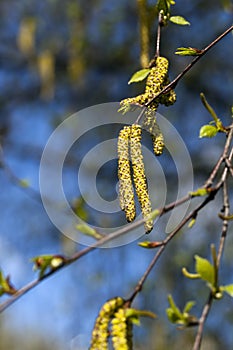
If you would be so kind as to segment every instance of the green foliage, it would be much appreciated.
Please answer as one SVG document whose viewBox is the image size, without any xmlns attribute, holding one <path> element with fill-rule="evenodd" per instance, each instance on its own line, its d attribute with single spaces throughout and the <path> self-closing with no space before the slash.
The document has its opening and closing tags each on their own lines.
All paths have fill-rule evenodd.
<svg viewBox="0 0 233 350">
<path fill-rule="evenodd" d="M 72 203 L 72 208 L 77 216 L 81 219 L 85 221 L 88 219 L 88 215 L 87 211 L 85 207 L 85 201 L 82 196 L 75 198 Z"/>
<path fill-rule="evenodd" d="M 200 138 L 207 137 L 211 138 L 215 136 L 218 132 L 226 132 L 226 130 L 223 125 L 220 119 L 217 115 L 213 108 L 210 105 L 206 99 L 204 94 L 202 92 L 200 95 L 202 103 L 209 113 L 213 119 L 214 120 L 210 122 L 210 124 L 202 126 L 200 130 L 199 135 Z M 209 125 L 213 123 L 216 125 Z"/>
<path fill-rule="evenodd" d="M 2 271 L 0 269 L 0 296 L 7 294 L 11 295 L 15 294 L 17 290 L 15 289 L 11 283 L 9 276 L 5 277 Z"/>
<path fill-rule="evenodd" d="M 211 286 L 214 286 L 215 284 L 215 274 L 214 267 L 208 260 L 201 257 L 197 255 L 195 255 L 196 265 L 195 263 L 195 268 L 196 272 L 199 277 L 200 278 L 205 281 Z"/>
<path fill-rule="evenodd" d="M 199 56 L 202 52 L 203 51 L 195 48 L 189 47 L 180 47 L 178 48 L 177 48 L 175 53 L 176 55 L 185 56 Z"/>
<path fill-rule="evenodd" d="M 125 315 L 127 319 L 131 319 L 129 320 L 136 325 L 140 326 L 140 317 L 145 317 L 156 318 L 156 316 L 153 312 L 145 310 L 140 310 L 132 308 L 127 308 L 125 312 Z"/>
<path fill-rule="evenodd" d="M 166 16 L 170 15 L 170 9 L 171 5 L 175 5 L 175 1 L 169 0 L 158 0 L 157 3 L 156 7 L 157 7 L 158 12 L 164 11 L 163 12 L 163 14 Z"/>
<path fill-rule="evenodd" d="M 170 22 L 171 22 L 175 24 L 182 25 L 190 25 L 190 21 L 189 23 L 184 17 L 180 16 L 172 16 L 169 18 Z"/>
<path fill-rule="evenodd" d="M 206 137 L 210 138 L 214 137 L 218 132 L 218 130 L 216 126 L 210 125 L 203 125 L 200 130 L 199 133 L 199 138 L 205 138 L 203 137 L 208 138 Z"/>
<path fill-rule="evenodd" d="M 39 278 L 43 278 L 45 272 L 55 270 L 65 264 L 66 258 L 60 255 L 41 255 L 39 256 L 34 257 L 30 260 L 34 262 L 33 270 L 39 270 Z"/>
<path fill-rule="evenodd" d="M 173 299 L 172 295 L 168 295 L 168 301 L 170 306 L 166 310 L 167 316 L 170 322 L 186 327 L 192 326 L 197 324 L 198 322 L 197 318 L 194 316 L 189 314 L 189 312 L 195 304 L 195 302 L 193 301 L 188 301 L 185 305 L 183 311 L 180 310 L 175 303 Z"/>
<path fill-rule="evenodd" d="M 183 273 L 187 278 L 194 279 L 200 279 L 204 281 L 210 289 L 214 298 L 217 299 L 221 299 L 223 295 L 223 292 L 227 293 L 229 296 L 233 297 L 233 284 L 226 285 L 222 286 L 219 286 L 218 281 L 218 267 L 216 254 L 216 250 L 214 245 L 212 245 L 211 248 L 212 257 L 213 261 L 212 265 L 208 260 L 197 255 L 195 255 L 195 261 L 196 259 L 195 268 L 195 273 L 189 273 L 186 268 L 181 269 Z"/>
<path fill-rule="evenodd" d="M 156 5 L 158 13 L 161 15 L 161 20 L 163 25 L 167 25 L 169 21 L 175 24 L 180 25 L 190 25 L 190 21 L 189 23 L 184 17 L 178 15 L 176 16 L 171 16 L 171 5 L 175 5 L 175 1 L 169 0 L 158 0 L 157 5 Z"/>
<path fill-rule="evenodd" d="M 228 284 L 230 285 L 220 286 L 220 291 L 225 292 L 232 297 L 233 297 L 233 284 Z"/>
<path fill-rule="evenodd" d="M 150 68 L 144 68 L 146 69 L 142 69 L 134 73 L 132 77 L 130 79 L 128 83 L 129 84 L 144 81 L 142 80 L 146 79 L 149 74 L 151 70 Z"/>
<path fill-rule="evenodd" d="M 103 236 L 99 233 L 93 228 L 85 223 L 80 224 L 76 225 L 76 229 L 81 232 L 88 236 L 92 237 L 98 240 L 102 238 Z"/>
<path fill-rule="evenodd" d="M 161 21 L 163 25 L 167 25 L 170 18 L 170 7 L 175 4 L 175 1 L 169 0 L 158 0 L 156 6 L 157 10 L 161 17 Z"/>
</svg>

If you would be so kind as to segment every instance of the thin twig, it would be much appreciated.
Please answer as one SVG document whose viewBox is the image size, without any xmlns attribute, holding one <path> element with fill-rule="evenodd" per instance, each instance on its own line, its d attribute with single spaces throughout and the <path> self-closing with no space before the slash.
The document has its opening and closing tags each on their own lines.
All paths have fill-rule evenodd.
<svg viewBox="0 0 233 350">
<path fill-rule="evenodd" d="M 198 350 L 200 349 L 203 335 L 204 325 L 209 313 L 213 301 L 213 297 L 212 293 L 209 293 L 209 296 L 207 301 L 203 309 L 202 314 L 199 320 L 199 324 L 197 334 L 195 338 L 195 341 L 192 350 Z"/>
<path fill-rule="evenodd" d="M 199 324 L 197 332 L 194 343 L 193 350 L 199 350 L 201 346 L 202 338 L 203 337 L 204 325 L 207 319 L 213 300 L 213 295 L 214 294 L 210 293 L 207 301 L 203 309 L 202 314 L 199 320 Z M 224 217 L 228 217 L 230 213 L 229 198 L 227 186 L 227 176 L 229 172 L 229 168 L 226 164 L 221 177 L 215 188 L 217 190 L 223 187 L 223 199 Z M 221 258 L 223 254 L 227 233 L 228 227 L 228 220 L 225 219 L 223 220 L 221 236 L 218 250 L 217 259 L 217 270 L 219 269 Z M 222 156 L 219 158 L 223 160 L 226 159 L 232 139 L 233 133 L 232 127 L 226 141 L 226 142 Z M 233 156 L 233 150 L 232 148 L 228 159 L 230 163 Z M 215 173 L 215 168 L 214 171 Z M 213 172 L 211 175 L 212 176 Z"/>
<path fill-rule="evenodd" d="M 229 33 L 233 30 L 233 25 L 220 35 L 213 41 L 201 51 L 201 53 L 190 62 L 179 75 L 163 89 L 150 100 L 146 103 L 144 104 L 141 112 L 137 119 L 137 124 L 144 114 L 147 108 L 148 107 L 159 97 L 163 94 L 164 94 L 168 93 L 171 89 L 175 88 L 178 83 L 183 77 L 200 59 L 214 46 L 221 40 Z"/>
<path fill-rule="evenodd" d="M 228 229 L 229 223 L 229 221 L 225 219 L 226 220 L 223 220 L 221 237 L 218 251 L 217 260 L 217 266 L 219 269 L 220 264 L 221 256 L 222 258 L 225 243 Z M 230 213 L 230 208 L 228 191 L 227 186 L 227 181 L 225 181 L 223 185 L 223 201 L 224 213 L 224 217 L 228 217 Z"/>
<path fill-rule="evenodd" d="M 20 289 L 13 295 L 7 300 L 0 305 L 0 313 L 10 306 L 17 300 L 50 276 L 59 271 L 63 268 L 78 260 L 82 257 L 86 255 L 97 248 L 131 231 L 132 230 L 141 226 L 144 224 L 144 219 L 140 219 L 110 234 L 105 236 L 90 246 L 85 248 L 81 251 L 74 253 L 72 257 L 66 258 L 63 264 L 52 270 L 44 274 L 43 277 L 29 283 Z M 190 200 L 190 195 L 187 195 L 177 201 L 175 201 L 157 210 L 161 213 L 159 215 L 161 216 L 176 207 Z"/>
<path fill-rule="evenodd" d="M 85 248 L 81 251 L 76 253 L 71 257 L 66 259 L 64 264 L 55 269 L 50 271 L 42 276 L 44 277 L 32 282 L 18 290 L 14 295 L 0 305 L 0 313 L 12 304 L 18 299 L 36 286 L 44 280 L 61 269 L 80 259 L 82 256 L 86 255 L 93 250 L 114 239 L 119 237 L 136 228 L 144 224 L 144 220 L 140 219 L 106 236 L 99 240 L 89 247 Z M 190 194 L 189 194 L 158 209 L 160 217 L 164 214 L 190 200 L 191 198 Z M 206 183 L 211 183 L 214 179 L 217 174 L 217 170 L 219 170 L 220 164 L 218 164 L 224 160 L 224 156 L 227 152 L 229 148 L 232 136 L 233 130 L 232 128 L 232 134 L 229 133 L 223 153 L 219 160 L 217 164 L 214 169 Z M 151 269 L 148 272 L 148 276 L 150 271 L 158 259 L 163 250 L 163 246 L 161 246 L 161 251 L 156 259 L 156 261 L 151 263 L 152 265 Z M 193 217 L 196 213 L 192 212 L 188 220 Z M 231 159 L 233 155 L 233 150 L 228 158 Z M 218 190 L 221 186 L 221 184 L 218 184 Z M 170 234 L 167 239 L 171 236 L 173 233 Z M 166 245 L 168 241 L 164 241 Z"/>
<path fill-rule="evenodd" d="M 158 98 L 159 96 L 168 92 L 175 87 L 181 78 L 198 62 L 207 52 L 229 33 L 233 30 L 233 25 L 226 30 L 226 31 L 220 35 L 205 48 L 204 48 L 198 56 L 194 58 L 192 62 L 190 62 L 180 74 L 170 83 L 161 91 L 144 105 L 146 107 L 147 107 L 154 102 L 154 100 Z"/>
<path fill-rule="evenodd" d="M 164 241 L 161 242 L 161 246 L 149 265 L 147 269 L 138 283 L 134 290 L 134 291 L 129 299 L 130 303 L 132 303 L 132 302 L 136 296 L 141 290 L 146 280 L 159 258 L 162 254 L 168 244 L 174 237 L 185 225 L 191 218 L 196 217 L 199 211 L 204 207 L 211 201 L 213 200 L 217 192 L 218 191 L 212 191 L 199 205 L 186 216 L 176 228 L 176 229 L 171 232 Z"/>
<path fill-rule="evenodd" d="M 157 36 L 156 40 L 156 44 L 155 57 L 153 58 L 159 57 L 160 55 L 160 48 L 161 32 L 161 28 L 162 18 L 161 13 L 159 13 L 158 18 Z"/>
</svg>

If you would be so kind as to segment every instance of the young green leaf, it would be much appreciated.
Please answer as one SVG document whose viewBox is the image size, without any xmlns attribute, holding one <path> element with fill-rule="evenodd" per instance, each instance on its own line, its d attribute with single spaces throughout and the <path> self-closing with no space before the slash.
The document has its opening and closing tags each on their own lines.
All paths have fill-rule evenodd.
<svg viewBox="0 0 233 350">
<path fill-rule="evenodd" d="M 190 22 L 189 22 L 184 18 L 181 16 L 171 16 L 169 20 L 171 20 L 169 21 L 175 24 L 182 25 L 190 25 Z"/>
<path fill-rule="evenodd" d="M 189 47 L 179 47 L 181 48 L 177 48 L 175 53 L 176 55 L 185 56 L 199 56 L 202 52 L 203 51 L 195 48 Z"/>
<path fill-rule="evenodd" d="M 34 262 L 33 270 L 39 270 L 39 278 L 42 278 L 47 270 L 55 270 L 60 266 L 61 266 L 65 263 L 66 259 L 64 256 L 60 255 L 41 255 L 32 258 L 31 261 Z"/>
<path fill-rule="evenodd" d="M 156 318 L 156 316 L 153 312 L 145 310 L 139 310 L 131 308 L 127 308 L 125 314 L 126 318 L 137 317 L 145 317 Z"/>
<path fill-rule="evenodd" d="M 206 98 L 203 92 L 202 94 L 201 92 L 200 97 L 202 102 L 204 106 L 205 107 L 212 117 L 215 123 L 215 125 L 218 131 L 220 131 L 225 132 L 226 130 L 223 125 L 221 121 L 218 117 L 216 113 L 212 107 L 211 107 Z"/>
<path fill-rule="evenodd" d="M 156 241 L 152 242 L 148 241 L 142 241 L 144 242 L 139 242 L 138 245 L 144 248 L 151 249 L 161 247 L 163 244 L 164 246 L 164 243 L 160 241 Z"/>
<path fill-rule="evenodd" d="M 194 301 L 190 301 L 186 303 L 184 309 L 183 308 L 183 313 L 189 313 L 189 312 L 193 307 L 196 303 Z"/>
<path fill-rule="evenodd" d="M 220 290 L 225 292 L 232 297 L 233 297 L 233 284 L 228 285 L 222 286 L 221 285 Z"/>
<path fill-rule="evenodd" d="M 183 316 L 180 310 L 176 305 L 173 299 L 172 295 L 168 295 L 168 300 L 170 307 L 166 309 L 166 312 L 169 320 L 173 323 L 182 323 L 181 321 L 183 317 Z"/>
<path fill-rule="evenodd" d="M 203 258 L 197 255 L 195 255 L 196 264 L 195 267 L 197 274 L 199 274 L 201 279 L 207 282 L 211 287 L 216 287 L 214 286 L 215 282 L 215 274 L 213 265 L 206 259 Z"/>
<path fill-rule="evenodd" d="M 10 280 L 9 276 L 5 277 L 0 269 L 0 296 L 4 295 L 2 294 L 7 294 L 12 295 L 17 291 L 13 286 L 10 281 Z"/>
<path fill-rule="evenodd" d="M 100 240 L 103 236 L 90 226 L 84 223 L 82 224 L 80 224 L 76 225 L 76 229 L 81 232 L 88 236 L 90 236 L 98 240 L 99 238 Z"/>
<path fill-rule="evenodd" d="M 210 125 L 203 125 L 200 130 L 199 134 L 199 138 L 203 138 L 206 137 L 210 138 L 214 137 L 217 133 L 218 132 L 218 128 L 216 126 Z"/>
<path fill-rule="evenodd" d="M 129 84 L 139 82 L 144 80 L 149 74 L 151 70 L 150 68 L 144 68 L 146 69 L 142 69 L 134 73 L 132 77 L 130 79 L 128 83 Z"/>
</svg>

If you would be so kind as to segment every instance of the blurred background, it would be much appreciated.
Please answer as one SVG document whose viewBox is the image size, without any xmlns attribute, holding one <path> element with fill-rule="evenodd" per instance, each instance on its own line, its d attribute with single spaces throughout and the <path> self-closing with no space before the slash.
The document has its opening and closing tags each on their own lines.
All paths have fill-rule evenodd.
<svg viewBox="0 0 233 350">
<path fill-rule="evenodd" d="M 130 75 L 140 68 L 140 50 L 138 9 L 136 1 L 76 0 L 46 0 L 40 1 L 30 0 L 0 0 L 0 136 L 1 140 L 0 199 L 0 266 L 4 273 L 10 276 L 15 286 L 20 287 L 35 278 L 30 259 L 35 255 L 56 253 L 70 255 L 75 251 L 83 248 L 58 232 L 47 216 L 39 196 L 38 174 L 41 155 L 51 133 L 66 117 L 86 107 L 96 104 L 117 101 L 141 92 L 144 85 L 139 84 L 127 85 Z M 0 350 L 87 349 L 95 318 L 102 304 L 108 299 L 117 295 L 128 297 L 154 255 L 154 251 L 145 251 L 134 242 L 122 247 L 95 251 L 42 283 L 0 315 Z M 172 293 L 177 304 L 182 308 L 187 300 L 197 300 L 193 313 L 198 316 L 209 292 L 202 282 L 185 280 L 180 269 L 186 265 L 190 271 L 194 265 L 193 254 L 210 257 L 210 243 L 217 243 L 221 230 L 221 221 L 216 217 L 221 208 L 221 196 L 217 196 L 216 201 L 204 209 L 198 218 L 198 222 L 191 230 L 182 232 L 169 246 L 149 278 L 143 290 L 135 300 L 134 307 L 151 310 L 159 316 L 157 320 L 142 319 L 142 326 L 135 329 L 135 349 L 170 349 L 191 348 L 196 329 L 179 331 L 166 320 L 167 294 Z M 225 124 L 230 124 L 233 90 L 232 47 L 232 34 L 229 34 L 201 60 L 182 80 L 176 88 L 177 103 L 168 109 L 162 108 L 158 111 L 168 118 L 176 128 L 186 144 L 192 158 L 196 187 L 201 186 L 220 154 L 225 137 L 221 135 L 212 140 L 198 139 L 200 127 L 210 121 L 210 117 L 201 103 L 199 95 L 202 91 Z M 203 48 L 232 24 L 233 5 L 231 1 L 208 0 L 188 1 L 181 0 L 173 7 L 172 15 L 182 15 L 192 23 L 190 27 L 182 27 L 171 24 L 162 31 L 161 53 L 170 59 L 170 77 L 174 78 L 191 59 L 174 55 L 177 47 L 188 46 Z M 233 300 L 225 296 L 222 301 L 214 304 L 207 322 L 203 349 L 231 349 L 233 342 Z M 74 147 L 65 166 L 67 184 L 67 195 L 75 210 L 86 219 L 90 218 L 90 213 L 80 197 L 76 182 L 77 165 L 87 150 L 103 136 L 103 131 L 97 131 L 86 138 L 81 152 Z M 116 171 L 116 163 L 112 162 L 98 177 L 100 193 L 103 197 L 111 199 L 116 197 L 116 176 L 108 176 Z M 231 254 L 233 245 L 232 230 L 230 226 L 221 275 L 221 283 L 233 283 L 233 272 Z M 176 190 L 175 168 L 168 166 L 166 176 L 171 200 Z M 151 34 L 151 55 L 153 58 L 156 27 L 156 21 L 152 21 Z M 154 230 L 150 239 L 155 239 L 165 233 Z M 169 166 L 169 157 L 161 158 L 161 165 Z M 95 217 L 92 213 L 91 219 L 95 224 Z M 119 220 L 124 220 L 123 213 Z"/>
</svg>

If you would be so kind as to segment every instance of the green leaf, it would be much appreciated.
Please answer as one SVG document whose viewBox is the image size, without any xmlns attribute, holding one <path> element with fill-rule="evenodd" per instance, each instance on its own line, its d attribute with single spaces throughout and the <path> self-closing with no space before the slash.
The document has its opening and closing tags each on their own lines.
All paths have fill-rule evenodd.
<svg viewBox="0 0 233 350">
<path fill-rule="evenodd" d="M 168 300 L 170 307 L 166 309 L 166 312 L 169 320 L 173 323 L 183 323 L 182 318 L 183 320 L 183 316 L 181 312 L 177 306 L 176 305 L 173 299 L 172 295 L 168 295 Z"/>
<path fill-rule="evenodd" d="M 215 277 L 214 268 L 213 266 L 208 260 L 201 257 L 195 254 L 196 264 L 195 266 L 197 274 L 199 274 L 201 279 L 209 283 L 211 287 L 216 287 L 214 286 L 215 282 Z"/>
<path fill-rule="evenodd" d="M 221 121 L 218 117 L 216 113 L 212 107 L 211 107 L 206 98 L 203 92 L 202 94 L 201 92 L 200 97 L 202 102 L 204 106 L 210 114 L 212 117 L 215 123 L 217 130 L 220 131 L 224 132 L 226 131 Z"/>
<path fill-rule="evenodd" d="M 229 284 L 231 285 L 222 286 L 221 285 L 220 290 L 225 292 L 232 297 L 233 297 L 233 284 Z"/>
<path fill-rule="evenodd" d="M 193 307 L 196 303 L 194 302 L 196 301 L 190 301 L 186 303 L 184 309 L 183 308 L 183 313 L 189 313 L 189 312 Z"/>
<path fill-rule="evenodd" d="M 203 51 L 195 48 L 189 47 L 179 47 L 181 48 L 177 48 L 175 53 L 176 55 L 185 56 L 199 56 L 202 52 Z"/>
<path fill-rule="evenodd" d="M 34 257 L 30 260 L 35 263 L 34 264 L 33 269 L 34 271 L 38 270 L 39 272 L 39 278 L 42 278 L 47 270 L 55 270 L 60 266 L 61 266 L 66 262 L 66 258 L 64 256 L 60 255 L 40 255 L 35 257 Z"/>
<path fill-rule="evenodd" d="M 85 208 L 85 202 L 82 196 L 75 198 L 72 202 L 72 208 L 77 216 L 84 221 L 87 221 L 88 217 L 88 213 L 86 209 Z"/>
<path fill-rule="evenodd" d="M 5 277 L 0 269 L 0 296 L 4 295 L 5 294 L 13 295 L 17 291 L 11 283 L 10 278 L 9 276 Z"/>
<path fill-rule="evenodd" d="M 180 16 L 171 16 L 169 20 L 171 20 L 169 21 L 175 24 L 182 25 L 190 25 L 190 21 L 189 23 L 184 17 Z"/>
<path fill-rule="evenodd" d="M 209 125 L 203 125 L 200 130 L 199 134 L 199 138 L 201 138 L 206 137 L 211 138 L 215 136 L 217 134 L 218 130 L 216 126 L 211 125 L 207 124 Z"/>
<path fill-rule="evenodd" d="M 90 236 L 96 239 L 101 239 L 103 236 L 90 226 L 84 223 L 82 224 L 80 224 L 76 225 L 76 229 L 81 232 L 88 236 Z"/>
<path fill-rule="evenodd" d="M 149 74 L 151 70 L 150 68 L 144 68 L 146 69 L 142 69 L 134 73 L 130 80 L 129 80 L 128 84 L 139 82 L 144 80 Z"/>
<path fill-rule="evenodd" d="M 125 312 L 125 314 L 126 318 L 130 318 L 134 317 L 138 318 L 139 317 L 145 317 L 156 318 L 156 316 L 153 312 L 146 310 L 140 310 L 132 308 L 127 308 Z"/>
</svg>

